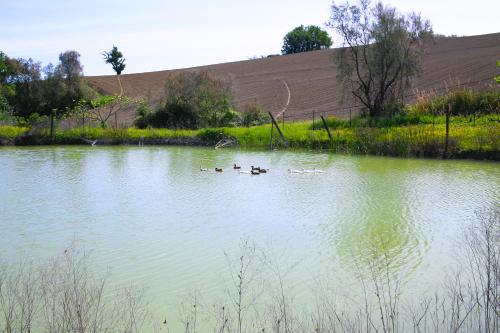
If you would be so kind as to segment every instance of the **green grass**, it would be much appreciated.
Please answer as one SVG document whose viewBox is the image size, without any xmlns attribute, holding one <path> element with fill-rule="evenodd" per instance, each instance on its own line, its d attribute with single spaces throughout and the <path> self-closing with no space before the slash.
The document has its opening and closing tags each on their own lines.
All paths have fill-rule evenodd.
<svg viewBox="0 0 500 333">
<path fill-rule="evenodd" d="M 29 130 L 30 129 L 26 127 L 22 127 L 6 125 L 4 126 L 0 126 L 0 139 L 4 139 L 13 140 L 22 135 L 26 134 Z"/>
<path fill-rule="evenodd" d="M 57 130 L 55 140 L 56 138 L 56 143 L 69 143 L 77 140 L 81 141 L 81 138 L 85 138 L 91 140 L 121 140 L 152 139 L 175 138 L 192 137 L 196 135 L 199 131 L 187 130 L 152 129 L 123 128 L 123 129 L 84 127 L 75 128 L 66 130 Z"/>
<path fill-rule="evenodd" d="M 311 122 L 286 123 L 282 130 L 287 141 L 287 147 L 295 148 L 322 149 L 341 153 L 382 155 L 407 157 L 411 156 L 442 157 L 445 149 L 445 116 L 403 116 L 371 119 L 357 118 L 351 121 L 332 118 L 326 120 L 332 136 L 331 141 L 321 122 L 316 122 L 314 131 Z M 82 138 L 93 140 L 102 140 L 106 143 L 121 144 L 136 144 L 141 141 L 148 143 L 161 143 L 166 139 L 180 139 L 169 143 L 174 143 L 214 145 L 221 138 L 221 134 L 236 139 L 240 147 L 268 149 L 271 137 L 271 125 L 263 125 L 246 128 L 242 127 L 219 128 L 195 130 L 145 129 L 128 128 L 122 129 L 108 129 L 87 127 L 56 131 L 55 144 L 82 144 Z M 448 157 L 488 157 L 498 159 L 500 148 L 500 115 L 495 114 L 482 116 L 474 119 L 469 116 L 451 118 Z M 28 131 L 26 127 L 0 126 L 0 138 L 14 139 Z M 48 132 L 45 130 L 36 134 L 41 138 L 34 143 L 49 143 Z M 273 147 L 285 147 L 275 129 L 273 135 Z"/>
</svg>

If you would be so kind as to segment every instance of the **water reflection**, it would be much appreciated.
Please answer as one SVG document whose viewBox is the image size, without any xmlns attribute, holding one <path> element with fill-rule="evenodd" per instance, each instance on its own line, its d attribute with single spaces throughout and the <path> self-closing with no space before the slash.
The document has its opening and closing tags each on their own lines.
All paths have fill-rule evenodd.
<svg viewBox="0 0 500 333">
<path fill-rule="evenodd" d="M 436 161 L 344 156 L 305 152 L 269 152 L 177 147 L 40 147 L 0 149 L 0 229 L 2 233 L 0 254 L 15 261 L 24 251 L 49 258 L 63 250 L 74 238 L 94 251 L 95 266 L 104 269 L 111 267 L 115 284 L 137 280 L 153 290 L 157 298 L 151 302 L 173 310 L 177 304 L 175 294 L 196 289 L 206 290 L 216 298 L 220 281 L 216 274 L 227 270 L 224 252 L 236 249 L 242 236 L 261 243 L 269 239 L 279 248 L 286 246 L 289 258 L 304 258 L 294 281 L 304 289 L 311 284 L 311 276 L 324 266 L 339 264 L 349 277 L 373 264 L 389 262 L 391 272 L 410 271 L 409 280 L 425 275 L 438 280 L 444 266 L 451 256 L 450 245 L 461 224 L 475 218 L 475 210 L 495 204 L 500 197 L 500 172 L 497 164 L 462 161 Z M 231 169 L 234 162 L 248 169 L 253 164 L 271 169 L 269 174 L 256 176 L 243 175 Z M 326 174 L 288 174 L 287 169 L 316 168 L 325 170 Z M 199 172 L 200 163 L 206 168 L 224 167 L 224 173 Z"/>
</svg>

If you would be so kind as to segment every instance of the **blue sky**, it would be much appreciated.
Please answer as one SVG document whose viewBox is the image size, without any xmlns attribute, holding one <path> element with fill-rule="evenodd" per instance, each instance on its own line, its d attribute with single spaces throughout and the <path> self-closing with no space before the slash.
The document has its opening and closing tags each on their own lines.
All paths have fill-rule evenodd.
<svg viewBox="0 0 500 333">
<path fill-rule="evenodd" d="M 323 27 L 329 17 L 332 0 L 247 1 L 227 0 L 197 1 L 193 0 L 175 1 L 148 0 L 136 1 L 131 0 L 85 1 L 61 0 L 0 0 L 0 50 L 12 57 L 32 58 L 43 63 L 56 62 L 60 52 L 72 49 L 79 51 L 86 75 L 114 74 L 111 67 L 103 62 L 101 53 L 115 45 L 124 53 L 127 66 L 123 74 L 129 73 L 179 68 L 241 60 L 256 56 L 279 53 L 284 35 L 295 26 L 315 24 Z M 397 7 L 401 12 L 418 11 L 432 22 L 435 31 L 444 34 L 471 35 L 500 32 L 500 0 L 452 1 L 422 0 L 418 1 L 392 0 L 383 2 Z"/>
</svg>

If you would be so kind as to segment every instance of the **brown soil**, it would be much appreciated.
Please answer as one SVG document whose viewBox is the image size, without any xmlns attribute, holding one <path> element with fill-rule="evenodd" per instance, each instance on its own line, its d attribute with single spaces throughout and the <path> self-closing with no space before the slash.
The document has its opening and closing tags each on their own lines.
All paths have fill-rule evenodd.
<svg viewBox="0 0 500 333">
<path fill-rule="evenodd" d="M 288 93 L 283 81 L 288 84 L 290 91 L 290 102 L 285 113 L 287 119 L 310 119 L 313 112 L 330 116 L 348 117 L 349 109 L 341 104 L 341 92 L 336 81 L 335 48 L 298 54 L 220 64 L 191 68 L 182 70 L 207 70 L 220 77 L 231 80 L 237 109 L 248 103 L 257 103 L 265 110 L 277 115 L 287 104 Z M 496 60 L 500 58 L 500 33 L 479 36 L 438 39 L 427 46 L 423 58 L 421 75 L 414 81 L 414 88 L 421 90 L 439 89 L 444 90 L 446 86 L 466 85 L 478 90 L 495 90 L 493 76 L 498 74 Z M 168 70 L 153 72 L 121 75 L 121 79 L 125 95 L 146 100 L 152 105 L 158 105 L 163 99 L 165 82 L 168 76 L 181 70 Z M 120 90 L 115 76 L 90 76 L 85 78 L 103 93 L 119 94 Z M 135 117 L 134 109 L 119 115 L 119 124 L 130 125 Z M 415 93 L 409 91 L 407 99 L 411 100 Z"/>
</svg>

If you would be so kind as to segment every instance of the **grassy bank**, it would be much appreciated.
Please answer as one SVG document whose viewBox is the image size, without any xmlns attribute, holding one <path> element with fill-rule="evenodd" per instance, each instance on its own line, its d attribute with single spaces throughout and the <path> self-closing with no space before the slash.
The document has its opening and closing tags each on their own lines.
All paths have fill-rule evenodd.
<svg viewBox="0 0 500 333">
<path fill-rule="evenodd" d="M 354 154 L 366 154 L 411 157 L 460 157 L 500 159 L 500 115 L 486 115 L 479 117 L 453 117 L 450 124 L 450 133 L 447 150 L 445 140 L 446 127 L 444 116 L 406 116 L 373 119 L 357 118 L 351 121 L 332 118 L 326 119 L 331 136 L 331 140 L 321 122 L 304 122 L 286 123 L 282 131 L 288 143 L 282 141 L 277 131 L 273 132 L 273 147 L 278 148 L 289 147 L 294 148 L 323 149 L 335 152 Z M 54 144 L 81 144 L 88 140 L 98 140 L 98 144 L 175 144 L 212 146 L 223 137 L 229 137 L 235 139 L 240 147 L 266 149 L 270 147 L 271 137 L 270 124 L 246 128 L 242 127 L 192 130 L 144 129 L 128 128 L 124 129 L 80 128 L 55 131 Z M 34 136 L 26 136 L 28 129 L 4 125 L 0 130 L 0 138 L 4 144 L 46 144 L 53 143 L 47 130 L 38 131 Z"/>
</svg>

